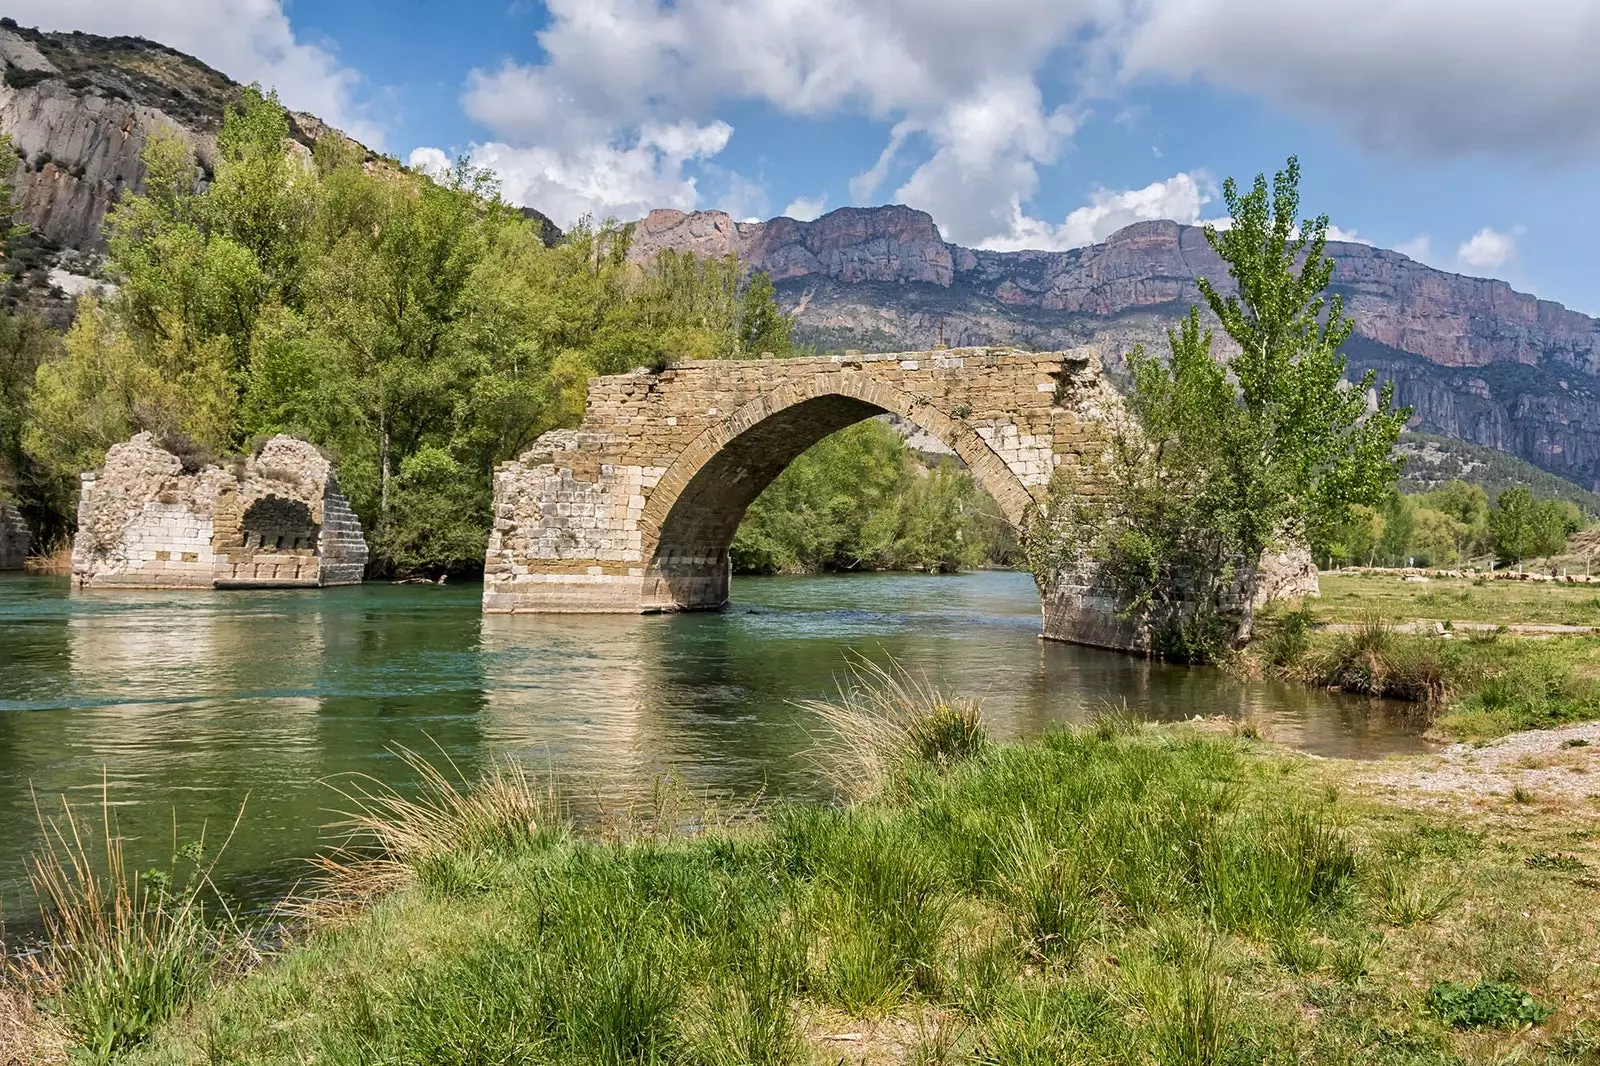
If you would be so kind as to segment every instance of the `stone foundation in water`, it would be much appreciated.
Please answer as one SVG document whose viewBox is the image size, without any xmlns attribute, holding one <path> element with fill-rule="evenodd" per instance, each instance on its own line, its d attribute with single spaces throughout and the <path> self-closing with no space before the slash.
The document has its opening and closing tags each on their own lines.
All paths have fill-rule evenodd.
<svg viewBox="0 0 1600 1066">
<path fill-rule="evenodd" d="M 340 492 L 329 462 L 311 445 L 287 436 L 273 437 L 252 456 L 224 464 L 193 464 L 160 446 L 148 432 L 110 449 L 101 471 L 84 474 L 72 558 L 74 580 L 79 587 L 173 588 L 318 587 L 361 582 L 368 553 L 360 525 Z"/>
<path fill-rule="evenodd" d="M 1128 595 L 1090 566 L 1061 571 L 1048 590 L 1041 590 L 1043 633 L 1044 639 L 1144 654 L 1151 653 L 1154 633 L 1151 621 L 1130 610 Z M 1253 594 L 1256 608 L 1275 600 L 1319 594 L 1318 572 L 1309 551 L 1304 548 L 1266 555 Z M 1233 602 L 1242 609 L 1244 589 L 1236 589 Z"/>
<path fill-rule="evenodd" d="M 17 570 L 23 568 L 30 549 L 30 532 L 20 513 L 14 505 L 0 499 L 0 570 Z"/>
</svg>

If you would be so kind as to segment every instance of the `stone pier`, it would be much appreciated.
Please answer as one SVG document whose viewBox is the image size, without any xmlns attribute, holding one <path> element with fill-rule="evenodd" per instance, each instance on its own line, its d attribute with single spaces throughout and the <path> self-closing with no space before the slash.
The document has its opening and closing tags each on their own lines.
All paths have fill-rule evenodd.
<svg viewBox="0 0 1600 1066">
<path fill-rule="evenodd" d="M 160 446 L 149 433 L 110 448 L 103 469 L 83 475 L 77 534 L 73 546 L 73 575 L 78 587 L 171 588 L 318 587 L 360 583 L 368 556 L 360 525 L 338 487 L 330 463 L 311 445 L 287 436 L 272 437 L 254 455 L 220 463 L 192 463 Z"/>
<path fill-rule="evenodd" d="M 24 567 L 30 548 L 30 532 L 21 514 L 10 501 L 0 500 L 0 570 L 18 570 Z"/>
</svg>

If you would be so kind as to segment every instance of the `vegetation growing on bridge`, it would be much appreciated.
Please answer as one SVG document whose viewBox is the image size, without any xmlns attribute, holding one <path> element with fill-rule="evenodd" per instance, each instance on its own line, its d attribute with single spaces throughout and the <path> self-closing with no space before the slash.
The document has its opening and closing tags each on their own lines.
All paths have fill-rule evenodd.
<svg viewBox="0 0 1600 1066">
<path fill-rule="evenodd" d="M 1352 388 L 1344 381 L 1345 359 L 1338 351 L 1353 327 L 1339 296 L 1326 297 L 1334 261 L 1324 256 L 1329 219 L 1299 220 L 1299 164 L 1292 157 L 1270 186 L 1262 174 L 1243 195 L 1230 178 L 1222 190 L 1233 222 L 1227 230 L 1205 227 L 1206 240 L 1228 266 L 1237 291 L 1223 294 L 1203 278 L 1198 282 L 1207 307 L 1239 350 L 1227 364 L 1212 357 L 1212 331 L 1203 328 L 1198 307 L 1170 335 L 1169 361 L 1137 350 L 1128 357 L 1135 384 L 1127 402 L 1134 423 L 1115 433 L 1107 469 L 1109 493 L 1080 498 L 1073 483 L 1062 486 L 1034 533 L 1034 571 L 1048 588 L 1062 569 L 1088 565 L 1109 576 L 1127 597 L 1127 610 L 1150 624 L 1157 649 L 1178 659 L 1208 660 L 1251 635 L 1254 596 L 1264 554 L 1275 547 L 1320 543 L 1356 504 L 1379 505 L 1391 494 L 1399 466 L 1392 448 L 1411 411 L 1394 406 L 1392 384 L 1385 384 L 1368 410 L 1373 371 Z"/>
</svg>

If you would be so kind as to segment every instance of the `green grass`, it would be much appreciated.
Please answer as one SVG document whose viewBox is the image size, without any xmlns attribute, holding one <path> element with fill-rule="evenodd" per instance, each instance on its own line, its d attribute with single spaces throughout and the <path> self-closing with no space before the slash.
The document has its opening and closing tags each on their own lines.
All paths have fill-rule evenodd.
<svg viewBox="0 0 1600 1066">
<path fill-rule="evenodd" d="M 1517 637 L 1497 632 L 1455 631 L 1448 636 L 1401 631 L 1382 616 L 1370 612 L 1345 631 L 1331 632 L 1314 628 L 1310 602 L 1300 609 L 1268 611 L 1259 626 L 1257 642 L 1240 662 L 1244 669 L 1258 668 L 1285 679 L 1359 694 L 1411 702 L 1410 718 L 1441 736 L 1464 739 L 1488 739 L 1523 730 L 1547 728 L 1600 718 L 1600 636 Z"/>
<path fill-rule="evenodd" d="M 274 961 L 242 977 L 211 981 L 119 1055 L 136 1063 L 572 1063 L 794 1064 L 840 1060 L 829 1033 L 868 1034 L 850 1062 L 1446 1063 L 1477 1052 L 1481 1026 L 1459 1018 L 1502 1015 L 1511 987 L 1523 1027 L 1502 1032 L 1498 1052 L 1578 1063 L 1600 1018 L 1593 896 L 1571 872 L 1600 863 L 1597 835 L 1569 833 L 1553 814 L 1518 838 L 1376 807 L 1345 789 L 1331 764 L 1294 760 L 1234 738 L 1147 728 L 1116 718 L 1029 744 L 993 744 L 954 702 L 903 687 L 898 696 L 858 697 L 834 722 L 858 766 L 873 765 L 876 785 L 843 806 L 779 806 L 755 821 L 602 840 L 557 824 L 547 793 L 502 768 L 475 790 L 450 785 L 399 808 L 377 794 L 356 793 L 360 836 L 326 871 L 334 900 Z M 892 721 L 863 729 L 868 706 Z M 909 1027 L 915 1044 L 893 1050 Z"/>
<path fill-rule="evenodd" d="M 1523 624 L 1600 625 L 1600 584 L 1504 580 L 1434 578 L 1425 583 L 1403 581 L 1395 574 L 1331 573 L 1320 576 L 1321 594 L 1304 602 L 1316 623 L 1359 624 L 1372 613 L 1398 621 L 1476 622 L 1503 625 Z"/>
</svg>

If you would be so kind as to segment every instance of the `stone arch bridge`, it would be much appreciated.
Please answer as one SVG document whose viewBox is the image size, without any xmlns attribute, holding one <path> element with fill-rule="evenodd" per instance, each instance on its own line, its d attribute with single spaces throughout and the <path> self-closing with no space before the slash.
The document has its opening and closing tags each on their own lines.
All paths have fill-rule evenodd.
<svg viewBox="0 0 1600 1066">
<path fill-rule="evenodd" d="M 1022 528 L 1058 469 L 1092 460 L 1102 423 L 1118 402 L 1092 349 L 1040 354 L 1005 348 L 965 348 L 895 354 L 688 362 L 660 372 L 640 371 L 590 380 L 585 418 L 579 428 L 545 433 L 526 454 L 497 468 L 494 481 L 494 521 L 487 550 L 484 609 L 493 612 L 644 612 L 715 609 L 729 601 L 731 540 L 748 506 L 789 463 L 810 446 L 843 427 L 887 411 L 940 439 L 958 455 L 1012 524 Z"/>
</svg>

